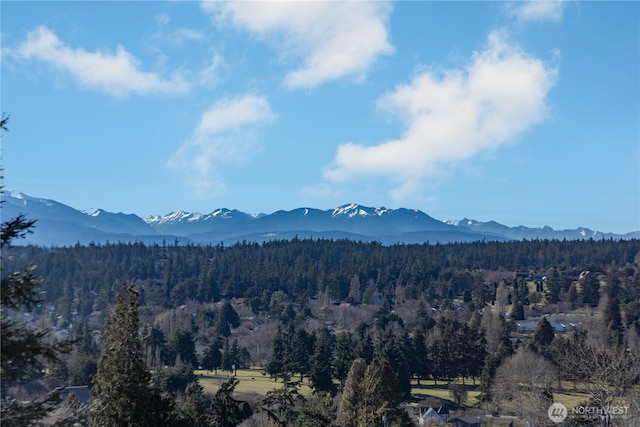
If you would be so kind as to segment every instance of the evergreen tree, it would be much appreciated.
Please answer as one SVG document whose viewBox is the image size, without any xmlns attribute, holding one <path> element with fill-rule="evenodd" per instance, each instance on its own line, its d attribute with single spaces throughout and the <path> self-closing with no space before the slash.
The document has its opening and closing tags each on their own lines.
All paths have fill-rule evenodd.
<svg viewBox="0 0 640 427">
<path fill-rule="evenodd" d="M 304 403 L 306 399 L 299 392 L 300 383 L 293 381 L 285 377 L 281 388 L 271 390 L 267 392 L 262 402 L 261 408 L 267 415 L 271 422 L 270 426 L 281 426 L 283 427 L 291 425 L 297 418 L 299 413 L 297 409 L 298 405 Z"/>
<path fill-rule="evenodd" d="M 365 332 L 363 335 L 359 335 L 355 348 L 355 356 L 358 358 L 363 358 L 368 364 L 373 360 L 375 351 L 374 348 L 373 340 L 370 333 Z"/>
<path fill-rule="evenodd" d="M 356 357 L 355 352 L 355 342 L 351 332 L 346 331 L 337 335 L 333 360 L 334 375 L 340 382 L 340 389 L 342 390 L 350 368 Z"/>
<path fill-rule="evenodd" d="M 272 342 L 272 353 L 266 367 L 266 372 L 273 378 L 277 378 L 284 375 L 288 376 L 291 374 L 290 369 L 291 363 L 288 351 L 287 340 L 280 326 L 278 326 L 277 330 Z"/>
<path fill-rule="evenodd" d="M 188 425 L 192 427 L 208 427 L 209 425 L 207 418 L 207 407 L 203 392 L 203 388 L 196 378 L 187 385 L 185 392 L 185 401 L 182 409 L 187 419 Z"/>
<path fill-rule="evenodd" d="M 333 400 L 330 394 L 328 393 L 321 392 L 314 398 L 300 405 L 299 412 L 294 425 L 297 427 L 328 427 L 333 426 L 333 422 L 336 417 L 336 410 L 333 404 Z"/>
<path fill-rule="evenodd" d="M 1 319 L 0 350 L 0 418 L 5 425 L 20 426 L 33 425 L 34 421 L 42 418 L 55 408 L 60 401 L 59 391 L 51 393 L 38 401 L 28 402 L 19 402 L 5 392 L 10 385 L 31 379 L 42 371 L 44 360 L 56 365 L 60 360 L 60 354 L 70 351 L 70 343 L 48 344 L 49 329 L 33 329 L 24 324 L 9 318 L 16 311 L 27 312 L 32 311 L 41 300 L 41 281 L 34 273 L 32 267 L 4 275 L 5 253 L 11 246 L 13 239 L 21 238 L 30 232 L 36 221 L 26 219 L 22 214 L 14 219 L 4 222 L 0 226 L 0 250 L 2 270 L 2 277 L 0 283 L 0 313 Z M 3 116 L 0 122 L 0 131 L 7 131 L 8 116 Z"/>
<path fill-rule="evenodd" d="M 442 317 L 438 319 L 429 349 L 429 353 L 431 357 L 434 380 L 440 379 L 444 379 L 448 381 L 458 376 L 461 367 L 459 363 L 460 359 L 460 354 L 458 346 L 460 339 L 457 333 L 457 328 L 453 321 Z"/>
<path fill-rule="evenodd" d="M 387 361 L 395 375 L 397 384 L 404 399 L 409 400 L 411 396 L 411 376 L 409 359 L 413 351 L 413 345 L 408 333 L 404 332 L 398 334 L 394 340 L 389 339 L 386 345 L 379 357 Z"/>
<path fill-rule="evenodd" d="M 150 426 L 168 425 L 172 417 L 170 405 L 154 390 L 150 388 L 150 374 L 146 369 L 141 340 L 138 335 L 139 324 L 138 311 L 138 293 L 132 283 L 117 298 L 117 302 L 109 319 L 104 328 L 102 354 L 100 358 L 92 392 L 94 396 L 91 407 L 93 425 L 106 427 L 127 426 Z"/>
<path fill-rule="evenodd" d="M 232 372 L 234 371 L 234 359 L 229 339 L 226 339 L 223 348 L 221 362 L 221 367 L 223 371 Z"/>
<path fill-rule="evenodd" d="M 485 402 L 489 402 L 492 400 L 492 396 L 491 392 L 493 380 L 497 369 L 501 362 L 500 358 L 496 355 L 489 354 L 485 359 L 480 378 L 481 379 L 481 383 L 479 387 L 480 393 L 479 400 Z"/>
<path fill-rule="evenodd" d="M 357 421 L 361 416 L 362 409 L 361 404 L 364 398 L 364 389 L 363 391 L 364 378 L 367 366 L 366 362 L 362 357 L 354 360 L 348 373 L 343 390 L 343 395 L 339 410 L 345 415 L 352 425 L 356 425 Z"/>
<path fill-rule="evenodd" d="M 93 378 L 97 371 L 97 359 L 91 356 L 78 356 L 69 367 L 69 371 L 68 384 L 92 384 Z"/>
<path fill-rule="evenodd" d="M 403 399 L 401 391 L 396 376 L 388 362 L 384 360 L 375 359 L 367 366 L 365 360 L 360 358 L 355 360 L 349 372 L 345 385 L 340 410 L 348 418 L 351 425 L 358 427 L 378 426 L 382 424 L 383 416 L 399 421 L 404 426 L 402 411 L 399 406 Z"/>
<path fill-rule="evenodd" d="M 553 268 L 550 275 L 546 276 L 546 280 L 544 284 L 544 292 L 547 304 L 555 304 L 559 302 L 561 289 L 560 277 L 559 273 L 557 269 Z"/>
<path fill-rule="evenodd" d="M 315 393 L 323 392 L 335 393 L 335 386 L 333 382 L 332 373 L 333 368 L 331 364 L 333 349 L 333 340 L 331 335 L 327 329 L 322 329 L 317 332 L 317 336 L 315 340 L 314 351 L 311 359 L 310 380 Z"/>
<path fill-rule="evenodd" d="M 430 363 L 428 349 L 425 333 L 421 328 L 414 333 L 413 346 L 413 354 L 411 359 L 412 363 L 412 373 L 416 375 L 417 379 L 417 384 L 420 385 L 420 380 L 428 377 L 430 373 Z"/>
<path fill-rule="evenodd" d="M 233 393 L 239 381 L 234 376 L 222 384 L 212 399 L 209 414 L 209 424 L 213 426 L 223 426 L 234 427 L 241 423 L 252 415 L 252 410 L 247 402 L 237 400 L 233 397 Z"/>
<path fill-rule="evenodd" d="M 511 318 L 517 321 L 518 320 L 523 320 L 525 319 L 524 308 L 523 304 L 519 301 L 518 301 L 513 305 L 511 313 Z"/>
<path fill-rule="evenodd" d="M 465 377 L 472 377 L 475 385 L 475 379 L 481 375 L 483 363 L 487 353 L 485 349 L 486 347 L 486 340 L 484 330 L 473 328 L 464 323 L 459 331 L 459 336 L 461 337 L 459 354 L 459 358 L 461 366 L 461 374 L 463 378 L 463 385 Z"/>
<path fill-rule="evenodd" d="M 292 365 L 290 368 L 292 372 L 298 372 L 300 376 L 300 381 L 303 382 L 303 377 L 309 373 L 311 366 L 311 361 L 309 355 L 314 353 L 314 337 L 305 330 L 301 325 L 294 329 L 292 321 L 288 334 L 288 335 L 292 337 L 288 344 L 289 350 L 288 352 L 291 357 Z"/>
<path fill-rule="evenodd" d="M 573 309 L 578 300 L 578 295 L 577 288 L 575 283 L 571 283 L 564 297 L 564 300 L 569 303 L 571 308 Z"/>
<path fill-rule="evenodd" d="M 218 335 L 224 337 L 229 337 L 231 334 L 231 328 L 237 328 L 240 324 L 240 319 L 238 314 L 233 307 L 229 302 L 225 302 L 217 312 L 216 317 L 215 325 L 216 329 Z"/>
<path fill-rule="evenodd" d="M 22 271 L 10 273 L 2 276 L 1 283 L 0 303 L 2 308 L 1 315 L 1 325 L 2 329 L 1 340 L 1 375 L 3 392 L 6 386 L 19 381 L 27 380 L 43 370 L 42 357 L 52 362 L 58 360 L 62 347 L 49 345 L 46 341 L 49 330 L 33 330 L 25 325 L 11 319 L 8 315 L 13 312 L 22 311 L 32 311 L 40 301 L 40 279 L 34 275 L 34 268 L 27 268 Z M 11 240 L 16 237 L 21 237 L 29 232 L 35 221 L 27 221 L 22 215 L 13 220 L 2 224 L 1 233 L 0 250 L 3 256 L 3 266 L 5 252 L 11 245 Z"/>
<path fill-rule="evenodd" d="M 536 351 L 544 351 L 551 343 L 554 338 L 554 331 L 552 326 L 545 317 L 542 317 L 535 330 L 533 336 L 532 341 L 532 345 Z"/>
<path fill-rule="evenodd" d="M 390 364 L 385 360 L 374 359 L 366 369 L 363 382 L 363 410 L 359 421 L 359 425 L 364 426 L 371 426 L 379 423 L 386 411 L 395 411 L 403 399 L 401 391 L 395 374 L 391 368 Z"/>
<path fill-rule="evenodd" d="M 579 302 L 583 305 L 591 306 L 594 307 L 598 305 L 600 297 L 599 286 L 599 281 L 595 273 L 587 272 L 580 278 L 581 292 L 579 298 Z"/>
<path fill-rule="evenodd" d="M 205 350 L 202 360 L 202 367 L 208 371 L 214 371 L 217 375 L 217 370 L 221 368 L 222 362 L 222 356 L 219 339 L 214 338 L 209 345 Z"/>
<path fill-rule="evenodd" d="M 516 295 L 516 301 L 520 303 L 522 306 L 529 305 L 529 288 L 526 282 L 515 279 L 517 280 L 514 283 L 514 288 Z"/>
<path fill-rule="evenodd" d="M 154 325 L 150 328 L 147 328 L 147 332 L 143 338 L 143 343 L 145 347 L 145 351 L 147 354 L 147 361 L 150 367 L 154 368 L 162 364 L 172 365 L 174 357 L 173 352 L 168 349 L 164 333 L 161 329 Z"/>
<path fill-rule="evenodd" d="M 95 342 L 88 325 L 88 321 L 85 319 L 75 323 L 72 333 L 76 346 L 75 350 L 78 355 L 91 356 L 95 356 L 99 354 L 99 348 Z"/>
<path fill-rule="evenodd" d="M 603 317 L 609 334 L 609 342 L 614 345 L 619 345 L 623 343 L 624 331 L 620 308 L 617 297 L 613 296 L 609 296 L 605 308 Z"/>
<path fill-rule="evenodd" d="M 197 358 L 195 350 L 195 340 L 193 335 L 191 332 L 184 330 L 178 330 L 171 341 L 171 346 L 177 357 L 180 361 L 182 363 L 193 368 L 197 368 Z"/>
</svg>

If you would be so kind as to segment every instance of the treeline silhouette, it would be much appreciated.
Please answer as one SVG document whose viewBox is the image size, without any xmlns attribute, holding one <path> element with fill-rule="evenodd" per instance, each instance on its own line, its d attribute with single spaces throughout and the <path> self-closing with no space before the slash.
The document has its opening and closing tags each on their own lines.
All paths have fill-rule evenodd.
<svg viewBox="0 0 640 427">
<path fill-rule="evenodd" d="M 143 287 L 142 303 L 169 308 L 179 306 L 190 300 L 202 302 L 218 301 L 222 298 L 246 298 L 255 312 L 267 309 L 272 293 L 283 290 L 292 302 L 303 302 L 322 293 L 328 294 L 332 301 L 363 302 L 352 298 L 370 292 L 383 293 L 401 284 L 415 294 L 434 299 L 462 295 L 473 287 L 473 276 L 467 273 L 479 270 L 502 270 L 529 275 L 552 267 L 565 276 L 577 276 L 581 271 L 604 272 L 612 265 L 627 269 L 628 277 L 638 273 L 632 266 L 640 255 L 640 240 L 587 240 L 567 241 L 547 240 L 382 246 L 378 243 L 367 243 L 344 240 L 327 240 L 296 239 L 289 241 L 274 241 L 262 244 L 243 242 L 232 246 L 125 243 L 49 248 L 30 246 L 12 247 L 3 259 L 5 271 L 12 271 L 30 263 L 43 281 L 44 303 L 78 301 L 78 314 L 82 317 L 111 305 L 117 292 L 133 279 Z"/>
</svg>

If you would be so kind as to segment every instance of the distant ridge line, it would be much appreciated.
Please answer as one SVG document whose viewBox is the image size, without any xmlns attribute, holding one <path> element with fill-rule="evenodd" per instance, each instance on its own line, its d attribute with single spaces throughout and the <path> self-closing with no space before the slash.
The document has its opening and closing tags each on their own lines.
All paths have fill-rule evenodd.
<svg viewBox="0 0 640 427">
<path fill-rule="evenodd" d="M 253 215 L 233 209 L 219 208 L 205 214 L 181 211 L 142 218 L 134 214 L 113 213 L 100 209 L 81 211 L 53 200 L 28 196 L 24 193 L 2 191 L 2 218 L 11 218 L 21 214 L 37 220 L 35 232 L 20 243 L 52 246 L 112 242 L 150 242 L 175 241 L 199 244 L 231 244 L 241 241 L 253 241 L 286 240 L 294 238 L 342 238 L 364 241 L 376 241 L 383 244 L 410 243 L 439 243 L 536 239 L 560 240 L 601 239 L 640 239 L 640 230 L 625 234 L 605 233 L 582 227 L 570 230 L 555 230 L 548 226 L 533 228 L 523 226 L 509 227 L 494 221 L 482 222 L 466 218 L 456 221 L 440 221 L 417 209 L 369 207 L 352 203 L 325 210 L 303 207 L 287 211 L 280 210 L 270 214 Z"/>
</svg>

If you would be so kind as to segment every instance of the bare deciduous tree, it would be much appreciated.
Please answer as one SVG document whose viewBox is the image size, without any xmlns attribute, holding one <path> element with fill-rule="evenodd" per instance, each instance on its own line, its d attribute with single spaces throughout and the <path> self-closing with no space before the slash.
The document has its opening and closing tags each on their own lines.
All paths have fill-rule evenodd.
<svg viewBox="0 0 640 427">
<path fill-rule="evenodd" d="M 449 385 L 449 394 L 451 398 L 455 401 L 458 408 L 461 404 L 461 403 L 467 400 L 468 394 L 466 389 L 464 385 L 460 384 L 455 384 L 453 383 Z"/>
<path fill-rule="evenodd" d="M 505 315 L 506 311 L 506 307 L 508 303 L 509 292 L 505 285 L 505 281 L 501 281 L 498 286 L 496 290 L 496 296 L 495 303 L 499 314 Z"/>
<path fill-rule="evenodd" d="M 626 406 L 631 400 L 629 395 L 635 391 L 631 389 L 640 377 L 640 354 L 629 350 L 626 346 L 604 346 L 588 341 L 579 345 L 574 346 L 571 350 L 573 362 L 574 374 L 582 383 L 594 403 L 604 410 L 616 406 Z M 605 419 L 606 425 L 611 425 L 611 420 Z"/>
<path fill-rule="evenodd" d="M 533 426 L 543 426 L 548 421 L 547 412 L 548 408 L 552 402 L 552 384 L 555 380 L 557 375 L 556 369 L 549 361 L 527 349 L 521 349 L 519 352 L 505 360 L 497 369 L 492 388 L 493 403 L 499 408 L 510 408 Z"/>
</svg>

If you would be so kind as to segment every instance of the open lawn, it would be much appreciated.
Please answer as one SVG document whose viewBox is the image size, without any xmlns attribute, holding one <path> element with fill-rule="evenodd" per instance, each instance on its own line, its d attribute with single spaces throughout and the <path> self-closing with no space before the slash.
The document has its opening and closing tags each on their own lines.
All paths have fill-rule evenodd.
<svg viewBox="0 0 640 427">
<path fill-rule="evenodd" d="M 568 408 L 575 407 L 583 403 L 589 399 L 589 395 L 583 393 L 566 391 L 560 392 L 553 392 L 554 401 L 564 404 Z"/>
<path fill-rule="evenodd" d="M 263 375 L 262 370 L 256 370 L 249 369 L 245 370 L 238 370 L 236 377 L 239 381 L 235 391 L 238 394 L 256 394 L 262 397 L 270 390 L 282 387 L 282 382 L 273 380 L 267 375 Z M 214 394 L 222 383 L 230 378 L 229 372 L 218 371 L 217 375 L 212 372 L 208 372 L 205 370 L 196 370 L 195 374 L 203 388 L 205 393 Z M 306 378 L 300 390 L 303 395 L 309 395 L 311 391 Z"/>
<path fill-rule="evenodd" d="M 252 395 L 262 398 L 268 391 L 282 387 L 282 382 L 270 379 L 268 375 L 263 375 L 262 370 L 252 369 L 238 370 L 236 376 L 239 381 L 236 391 L 237 395 Z M 435 397 L 451 408 L 455 408 L 455 404 L 449 393 L 449 385 L 441 380 L 436 383 L 432 380 L 422 380 L 420 385 L 413 379 L 412 384 L 412 393 L 416 402 Z M 214 394 L 218 389 L 220 384 L 230 378 L 227 372 L 218 371 L 217 375 L 212 372 L 208 372 L 204 370 L 196 370 L 195 373 L 206 394 Z M 563 404 L 569 408 L 576 406 L 588 399 L 586 394 L 570 390 L 569 384 L 563 384 L 564 390 L 554 392 L 554 400 Z M 463 403 L 463 408 L 473 407 L 478 403 L 479 389 L 479 380 L 474 386 L 471 381 L 467 380 L 464 386 L 468 392 L 467 399 Z M 303 395 L 311 395 L 311 390 L 306 377 L 300 390 Z M 457 379 L 455 383 L 461 384 L 461 380 Z"/>
<path fill-rule="evenodd" d="M 415 380 L 412 383 L 412 393 L 416 400 L 423 400 L 432 397 L 438 398 L 449 407 L 455 407 L 455 404 L 449 393 L 449 386 L 446 382 L 440 381 L 436 383 L 432 380 L 422 380 L 419 386 Z M 465 388 L 467 392 L 467 399 L 462 404 L 462 406 L 469 407 L 473 406 L 478 402 L 477 398 L 480 394 L 478 388 L 480 384 L 478 380 L 474 386 L 470 381 L 466 381 Z M 462 382 L 458 380 L 453 382 L 457 384 L 462 384 Z"/>
<path fill-rule="evenodd" d="M 271 379 L 260 370 L 246 369 L 248 370 L 238 370 L 236 376 L 239 382 L 236 388 L 236 393 L 241 394 L 254 394 L 260 396 L 264 396 L 268 391 L 282 387 L 282 382 Z M 436 384 L 431 380 L 422 380 L 419 386 L 414 379 L 412 382 L 412 393 L 416 399 L 421 400 L 431 397 L 435 397 L 442 400 L 450 406 L 455 406 L 450 397 L 447 383 L 440 381 Z M 205 393 L 214 394 L 218 389 L 220 384 L 225 381 L 231 376 L 226 372 L 218 371 L 218 374 L 204 370 L 196 370 L 195 374 L 203 387 Z M 480 393 L 478 390 L 479 382 L 475 385 L 470 384 L 468 380 L 465 386 L 469 395 L 465 403 L 468 406 L 473 406 L 477 401 L 477 397 Z M 299 391 L 304 395 L 311 395 L 311 390 L 306 377 Z"/>
</svg>

